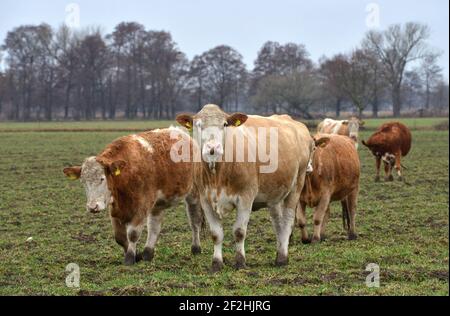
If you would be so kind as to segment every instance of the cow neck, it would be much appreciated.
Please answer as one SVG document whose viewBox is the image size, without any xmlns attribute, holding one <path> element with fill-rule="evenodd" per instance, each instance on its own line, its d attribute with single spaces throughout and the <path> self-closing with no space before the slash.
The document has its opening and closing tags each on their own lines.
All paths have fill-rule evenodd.
<svg viewBox="0 0 450 316">
<path fill-rule="evenodd" d="M 204 161 L 202 163 L 203 172 L 206 176 L 206 180 L 207 178 L 208 182 L 212 182 L 216 184 L 218 180 L 223 163 L 224 162 L 215 162 L 214 167 L 214 169 L 211 168 L 209 163 L 208 163 Z"/>
</svg>

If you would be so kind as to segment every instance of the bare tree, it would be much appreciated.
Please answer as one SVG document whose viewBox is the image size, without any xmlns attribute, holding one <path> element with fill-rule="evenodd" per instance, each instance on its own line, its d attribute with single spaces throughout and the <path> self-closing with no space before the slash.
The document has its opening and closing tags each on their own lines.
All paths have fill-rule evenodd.
<svg viewBox="0 0 450 316">
<path fill-rule="evenodd" d="M 225 45 L 220 45 L 194 58 L 193 66 L 191 68 L 191 72 L 196 76 L 197 90 L 197 94 L 207 99 L 211 102 L 219 104 L 227 110 L 231 109 L 232 104 L 234 108 L 239 106 L 235 104 L 236 96 L 240 93 L 235 89 L 245 89 L 246 69 L 241 56 L 237 51 L 230 47 Z M 203 77 L 200 80 L 199 76 Z"/>
<path fill-rule="evenodd" d="M 432 90 L 435 86 L 441 79 L 442 68 L 436 64 L 441 54 L 435 53 L 430 53 L 423 59 L 420 72 L 421 72 L 422 79 L 424 83 L 425 93 L 425 109 L 428 110 L 430 109 L 430 106 Z"/>
<path fill-rule="evenodd" d="M 426 41 L 429 37 L 429 30 L 427 26 L 421 24 L 409 22 L 402 27 L 401 25 L 392 25 L 385 32 L 369 31 L 363 41 L 363 47 L 368 50 L 372 51 L 379 59 L 383 64 L 386 77 L 390 85 L 393 107 L 393 115 L 396 117 L 400 116 L 402 103 L 401 89 L 405 71 L 408 64 L 412 62 L 423 58 L 428 54 Z"/>
</svg>

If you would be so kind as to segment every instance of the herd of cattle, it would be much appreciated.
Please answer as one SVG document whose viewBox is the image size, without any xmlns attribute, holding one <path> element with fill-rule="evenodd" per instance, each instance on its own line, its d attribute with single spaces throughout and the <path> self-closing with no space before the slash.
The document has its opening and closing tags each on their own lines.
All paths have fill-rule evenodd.
<svg viewBox="0 0 450 316">
<path fill-rule="evenodd" d="M 360 173 L 360 163 L 357 151 L 359 126 L 363 123 L 356 118 L 340 121 L 326 119 L 318 125 L 318 134 L 312 136 L 306 126 L 286 115 L 276 115 L 265 117 L 240 113 L 228 114 L 215 105 L 210 104 L 194 115 L 182 114 L 177 116 L 177 122 L 185 128 L 174 127 L 149 131 L 122 137 L 112 142 L 98 156 L 86 158 L 81 166 L 68 167 L 64 169 L 65 175 L 72 179 L 81 179 L 86 192 L 88 211 L 95 213 L 109 209 L 115 240 L 124 248 L 125 264 L 132 265 L 138 260 L 136 245 L 146 223 L 148 230 L 148 236 L 142 256 L 143 260 L 149 261 L 153 259 L 165 209 L 175 206 L 181 201 L 185 201 L 189 223 L 192 230 L 192 254 L 201 254 L 200 233 L 206 219 L 214 245 L 214 250 L 211 271 L 219 271 L 223 267 L 222 246 L 224 236 L 222 222 L 223 216 L 236 208 L 236 219 L 233 226 L 236 253 L 235 260 L 236 268 L 245 268 L 245 251 L 244 244 L 251 212 L 263 208 L 268 208 L 277 240 L 276 265 L 288 264 L 288 247 L 293 227 L 298 225 L 303 243 L 318 242 L 323 239 L 332 201 L 341 201 L 344 226 L 350 240 L 356 238 L 355 223 Z M 399 179 L 403 179 L 400 159 L 410 151 L 411 135 L 407 127 L 399 122 L 383 124 L 363 145 L 367 146 L 376 158 L 376 180 L 378 180 L 381 161 L 385 164 L 386 181 L 393 181 L 392 168 L 396 168 Z M 263 129 L 276 129 L 277 168 L 269 172 L 261 171 L 268 161 L 259 153 L 267 151 L 266 142 L 274 141 L 268 133 L 259 132 Z M 312 239 L 307 235 L 305 210 L 307 206 L 314 208 L 313 218 L 314 228 Z M 174 159 L 174 147 L 178 153 L 180 147 L 187 150 L 187 159 Z M 245 146 L 239 147 L 236 140 L 239 135 Z M 258 129 L 257 135 L 250 132 Z M 200 156 L 199 160 L 194 159 L 196 154 Z M 186 129 L 193 132 L 193 137 Z M 232 142 L 229 147 L 230 134 Z M 227 160 L 223 157 L 233 157 Z"/>
</svg>

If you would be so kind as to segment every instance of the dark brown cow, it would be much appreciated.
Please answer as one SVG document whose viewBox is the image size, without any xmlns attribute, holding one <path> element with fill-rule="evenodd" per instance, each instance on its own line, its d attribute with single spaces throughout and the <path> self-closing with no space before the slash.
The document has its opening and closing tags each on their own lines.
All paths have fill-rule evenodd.
<svg viewBox="0 0 450 316">
<path fill-rule="evenodd" d="M 183 139 L 192 148 L 192 141 L 189 135 L 179 129 L 170 128 L 158 130 L 122 137 L 112 142 L 98 156 L 86 158 L 82 166 L 64 168 L 64 174 L 73 179 L 80 178 L 86 190 L 87 200 L 86 208 L 93 213 L 100 212 L 110 206 L 110 213 L 115 239 L 123 248 L 125 252 L 125 264 L 130 265 L 136 263 L 136 246 L 146 220 L 148 229 L 148 236 L 143 255 L 144 260 L 151 261 L 154 255 L 154 249 L 160 232 L 164 209 L 178 204 L 180 200 L 185 199 L 187 211 L 193 234 L 192 252 L 196 254 L 201 252 L 199 235 L 203 220 L 198 195 L 193 193 L 193 170 L 191 161 L 180 162 L 174 161 L 171 151 L 175 143 Z"/>
<path fill-rule="evenodd" d="M 305 181 L 305 185 L 301 194 L 300 202 L 296 211 L 297 224 L 301 230 L 302 236 L 302 242 L 307 243 L 309 239 L 306 227 L 306 221 L 305 210 L 307 206 L 315 208 L 313 216 L 314 224 L 314 233 L 311 242 L 319 242 L 323 237 L 326 225 L 329 217 L 330 207 L 330 202 L 335 201 L 341 201 L 344 223 L 344 227 L 347 231 L 349 240 L 356 239 L 357 235 L 355 231 L 355 218 L 359 188 L 360 166 L 359 156 L 352 140 L 346 136 L 334 135 L 319 135 L 314 136 L 316 147 L 312 159 L 313 172 L 308 172 Z"/>
<path fill-rule="evenodd" d="M 410 151 L 412 138 L 410 131 L 406 126 L 398 122 L 390 122 L 384 124 L 366 141 L 362 140 L 362 144 L 369 148 L 370 150 L 376 158 L 376 176 L 375 181 L 379 181 L 380 177 L 380 171 L 381 161 L 383 161 L 385 169 L 385 181 L 393 181 L 392 169 L 395 165 L 400 182 L 403 180 L 401 158 L 407 155 Z"/>
</svg>

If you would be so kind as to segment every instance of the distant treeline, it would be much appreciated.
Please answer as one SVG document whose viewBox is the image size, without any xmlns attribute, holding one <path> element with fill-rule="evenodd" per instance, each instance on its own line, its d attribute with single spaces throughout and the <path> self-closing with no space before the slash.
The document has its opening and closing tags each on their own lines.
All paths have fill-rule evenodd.
<svg viewBox="0 0 450 316">
<path fill-rule="evenodd" d="M 226 45 L 217 46 L 190 60 L 180 50 L 168 32 L 147 30 L 140 23 L 128 22 L 117 25 L 111 34 L 103 35 L 98 29 L 90 28 L 77 32 L 64 25 L 55 30 L 46 24 L 20 26 L 9 31 L 1 48 L 5 66 L 0 75 L 0 118 L 12 120 L 93 119 L 137 118 L 156 119 L 173 118 L 179 111 L 195 111 L 208 102 L 219 104 L 227 111 L 246 111 L 267 114 L 284 112 L 297 117 L 309 118 L 327 111 L 334 111 L 338 117 L 343 109 L 360 115 L 369 109 L 375 117 L 382 110 L 390 110 L 394 116 L 399 116 L 402 110 L 414 110 L 437 114 L 449 111 L 449 88 L 437 63 L 441 55 L 428 48 L 429 30 L 427 26 L 415 23 L 391 26 L 383 31 L 369 31 L 357 49 L 330 57 L 323 57 L 317 63 L 312 61 L 303 44 L 266 42 L 259 51 L 252 70 L 249 71 L 238 51 Z"/>
</svg>

